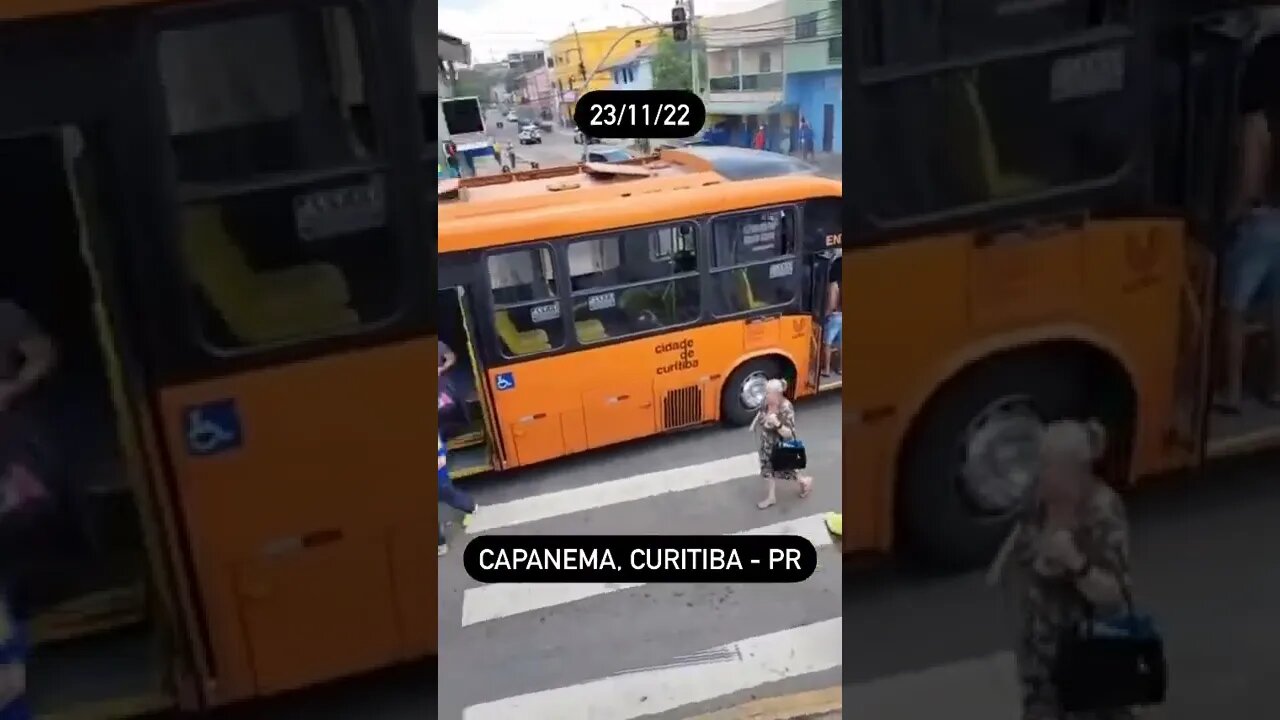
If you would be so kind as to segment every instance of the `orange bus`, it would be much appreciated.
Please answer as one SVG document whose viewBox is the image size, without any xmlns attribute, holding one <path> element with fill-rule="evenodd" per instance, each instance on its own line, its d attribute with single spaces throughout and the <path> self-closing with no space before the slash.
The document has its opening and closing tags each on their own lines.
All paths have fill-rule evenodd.
<svg viewBox="0 0 1280 720">
<path fill-rule="evenodd" d="M 1144 3 L 1127 0 L 1051 3 L 948 3 L 947 23 L 938 23 L 910 3 L 866 0 L 852 4 L 856 43 L 845 59 L 846 96 L 856 147 L 849 207 L 854 214 L 844 274 L 850 349 L 845 361 L 844 550 L 883 552 L 904 548 L 943 566 L 968 567 L 988 562 L 1025 500 L 1034 460 L 1036 429 L 1060 417 L 1097 417 L 1109 427 L 1111 454 L 1107 464 L 1118 484 L 1198 466 L 1205 458 L 1273 446 L 1280 440 L 1280 410 L 1249 400 L 1238 417 L 1210 413 L 1217 261 L 1230 243 L 1226 206 L 1234 187 L 1238 86 L 1252 46 L 1266 29 L 1265 13 L 1213 11 L 1212 3 Z"/>
<path fill-rule="evenodd" d="M 624 163 L 597 163 L 440 183 L 439 222 L 440 338 L 460 360 L 442 379 L 442 388 L 456 399 L 441 419 L 452 447 L 451 466 L 456 475 L 525 466 L 589 449 L 718 420 L 744 425 L 755 415 L 767 377 L 786 377 L 798 397 L 837 387 L 840 378 L 818 376 L 819 336 L 831 267 L 840 252 L 841 182 L 817 176 L 812 167 L 787 156 L 736 148 L 690 147 Z"/>
<path fill-rule="evenodd" d="M 387 0 L 315 0 L 146 2 L 142 0 L 0 0 L 0 171 L 7 228 L 0 263 L 0 297 L 22 305 L 58 346 L 59 365 L 38 390 L 44 412 L 35 420 L 60 508 L 26 549 L 22 571 L 3 578 L 30 619 L 36 643 L 28 669 L 31 699 L 41 717 L 122 717 L 147 711 L 198 710 L 268 695 L 436 653 L 435 493 L 427 449 L 435 381 L 425 370 L 435 342 L 433 293 L 418 290 L 435 284 L 434 199 L 426 189 L 435 160 L 431 116 L 433 4 Z"/>
</svg>

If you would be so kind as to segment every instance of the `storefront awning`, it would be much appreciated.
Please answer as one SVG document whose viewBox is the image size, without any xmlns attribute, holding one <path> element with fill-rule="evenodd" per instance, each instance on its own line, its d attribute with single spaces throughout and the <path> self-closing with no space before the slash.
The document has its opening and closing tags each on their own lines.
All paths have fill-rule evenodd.
<svg viewBox="0 0 1280 720">
<path fill-rule="evenodd" d="M 782 113 L 795 110 L 795 106 L 783 103 L 773 103 L 766 101 L 732 101 L 710 100 L 705 103 L 707 115 L 737 116 L 754 115 L 765 115 L 777 113 Z"/>
</svg>

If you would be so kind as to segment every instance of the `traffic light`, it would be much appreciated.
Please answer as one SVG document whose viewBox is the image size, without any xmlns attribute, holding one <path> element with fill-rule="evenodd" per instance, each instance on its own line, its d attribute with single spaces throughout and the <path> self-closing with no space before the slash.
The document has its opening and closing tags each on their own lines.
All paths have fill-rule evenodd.
<svg viewBox="0 0 1280 720">
<path fill-rule="evenodd" d="M 687 14 L 685 8 L 681 6 L 676 6 L 671 10 L 672 31 L 674 40 L 678 42 L 686 41 L 688 37 Z"/>
</svg>

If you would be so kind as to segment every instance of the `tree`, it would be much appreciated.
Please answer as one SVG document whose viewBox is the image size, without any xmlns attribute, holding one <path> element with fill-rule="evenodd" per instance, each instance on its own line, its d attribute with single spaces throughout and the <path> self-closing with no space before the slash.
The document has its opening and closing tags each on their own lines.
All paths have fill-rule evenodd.
<svg viewBox="0 0 1280 720">
<path fill-rule="evenodd" d="M 678 43 L 669 35 L 664 33 L 658 39 L 652 62 L 655 89 L 670 90 L 692 90 L 691 52 L 689 43 Z M 700 64 L 701 77 L 705 80 L 706 76 L 705 52 L 700 47 L 696 53 Z"/>
</svg>

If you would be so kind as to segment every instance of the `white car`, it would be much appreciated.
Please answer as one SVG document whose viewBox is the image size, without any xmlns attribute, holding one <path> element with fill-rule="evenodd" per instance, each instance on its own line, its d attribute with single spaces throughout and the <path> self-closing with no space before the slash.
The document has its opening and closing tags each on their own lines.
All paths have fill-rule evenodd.
<svg viewBox="0 0 1280 720">
<path fill-rule="evenodd" d="M 536 126 L 529 125 L 520 129 L 518 136 L 518 140 L 522 145 L 535 144 L 542 144 L 542 139 L 540 131 Z"/>
<path fill-rule="evenodd" d="M 506 120 L 510 122 L 517 122 L 519 118 L 515 112 L 511 110 L 506 116 Z"/>
</svg>

